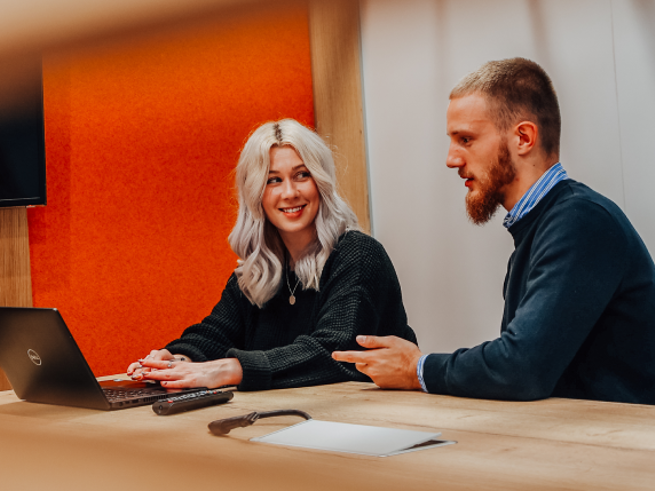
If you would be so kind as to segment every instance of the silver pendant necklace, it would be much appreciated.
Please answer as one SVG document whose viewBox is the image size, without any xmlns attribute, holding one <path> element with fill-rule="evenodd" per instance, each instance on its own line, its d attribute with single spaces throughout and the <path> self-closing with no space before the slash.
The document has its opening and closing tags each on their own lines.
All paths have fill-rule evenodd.
<svg viewBox="0 0 655 491">
<path fill-rule="evenodd" d="M 290 286 L 288 274 L 288 270 L 289 269 L 285 268 L 286 279 L 288 288 L 290 293 L 289 301 L 290 305 L 294 305 L 296 302 L 295 292 L 300 282 L 300 281 L 299 277 L 296 284 L 292 290 Z"/>
</svg>

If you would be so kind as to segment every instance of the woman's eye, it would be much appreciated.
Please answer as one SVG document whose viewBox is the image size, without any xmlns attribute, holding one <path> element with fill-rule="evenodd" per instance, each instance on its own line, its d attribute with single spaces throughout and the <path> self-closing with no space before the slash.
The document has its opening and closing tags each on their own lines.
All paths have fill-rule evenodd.
<svg viewBox="0 0 655 491">
<path fill-rule="evenodd" d="M 267 180 L 267 184 L 272 184 L 281 182 L 280 178 L 278 177 L 272 177 L 274 178 L 270 178 Z"/>
<path fill-rule="evenodd" d="M 297 174 L 297 178 L 299 179 L 303 179 L 311 177 L 311 174 L 308 172 L 310 171 L 302 171 Z"/>
</svg>

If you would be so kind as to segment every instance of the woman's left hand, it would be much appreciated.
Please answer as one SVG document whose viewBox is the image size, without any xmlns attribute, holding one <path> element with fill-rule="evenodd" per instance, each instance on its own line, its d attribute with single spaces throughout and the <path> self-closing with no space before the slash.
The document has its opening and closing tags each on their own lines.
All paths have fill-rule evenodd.
<svg viewBox="0 0 655 491">
<path fill-rule="evenodd" d="M 174 360 L 151 360 L 146 358 L 141 361 L 142 366 L 157 370 L 143 371 L 141 380 L 158 380 L 164 388 L 189 388 L 200 387 L 215 388 L 228 385 L 239 385 L 243 377 L 243 370 L 237 358 L 228 358 L 204 362 L 182 362 Z"/>
</svg>

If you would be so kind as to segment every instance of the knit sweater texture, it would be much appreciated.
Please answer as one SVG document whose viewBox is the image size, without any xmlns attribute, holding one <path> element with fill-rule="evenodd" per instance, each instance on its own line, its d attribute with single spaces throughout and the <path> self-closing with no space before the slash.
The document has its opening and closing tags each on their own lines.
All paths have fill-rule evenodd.
<svg viewBox="0 0 655 491">
<path fill-rule="evenodd" d="M 504 287 L 505 304 L 500 337 L 470 349 L 461 349 L 451 354 L 432 354 L 425 359 L 424 376 L 429 392 L 471 397 L 516 400 L 529 400 L 553 396 L 635 403 L 655 404 L 655 266 L 643 242 L 622 211 L 612 202 L 580 183 L 568 179 L 557 184 L 532 211 L 509 229 L 516 247 L 509 261 Z"/>
<path fill-rule="evenodd" d="M 392 263 L 381 244 L 374 239 L 360 232 L 348 230 L 339 240 L 324 266 L 321 277 L 319 291 L 296 289 L 296 305 L 289 304 L 290 292 L 284 274 L 278 292 L 261 309 L 251 304 L 239 288 L 236 276 L 232 274 L 219 302 L 203 321 L 186 329 L 180 338 L 168 344 L 166 348 L 173 353 L 183 354 L 198 362 L 229 357 L 238 358 L 243 370 L 243 378 L 238 390 L 258 390 L 294 387 L 350 381 L 370 381 L 368 377 L 357 371 L 354 365 L 335 361 L 331 356 L 332 351 L 361 349 L 354 339 L 359 334 L 382 335 L 395 335 L 416 343 L 416 336 L 408 325 L 401 294 L 401 289 Z M 292 289 L 297 281 L 296 276 L 290 271 L 289 280 Z"/>
</svg>

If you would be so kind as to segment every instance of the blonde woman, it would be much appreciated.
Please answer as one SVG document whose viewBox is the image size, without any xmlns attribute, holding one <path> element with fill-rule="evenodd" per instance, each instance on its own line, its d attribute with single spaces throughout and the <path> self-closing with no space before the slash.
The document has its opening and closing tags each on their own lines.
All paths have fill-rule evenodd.
<svg viewBox="0 0 655 491">
<path fill-rule="evenodd" d="M 356 336 L 360 334 L 395 335 L 416 343 L 415 334 L 408 325 L 395 269 L 380 243 L 359 231 L 356 216 L 336 191 L 335 169 L 331 151 L 317 134 L 294 120 L 287 119 L 264 124 L 253 132 L 242 150 L 236 171 L 239 205 L 237 222 L 229 238 L 230 245 L 240 259 L 212 313 L 201 322 L 186 329 L 180 338 L 129 366 L 127 373 L 137 380 L 158 380 L 166 388 L 237 386 L 241 390 L 262 390 L 371 379 L 356 370 L 354 365 L 332 360 L 331 353 L 336 350 L 357 349 Z"/>
</svg>

